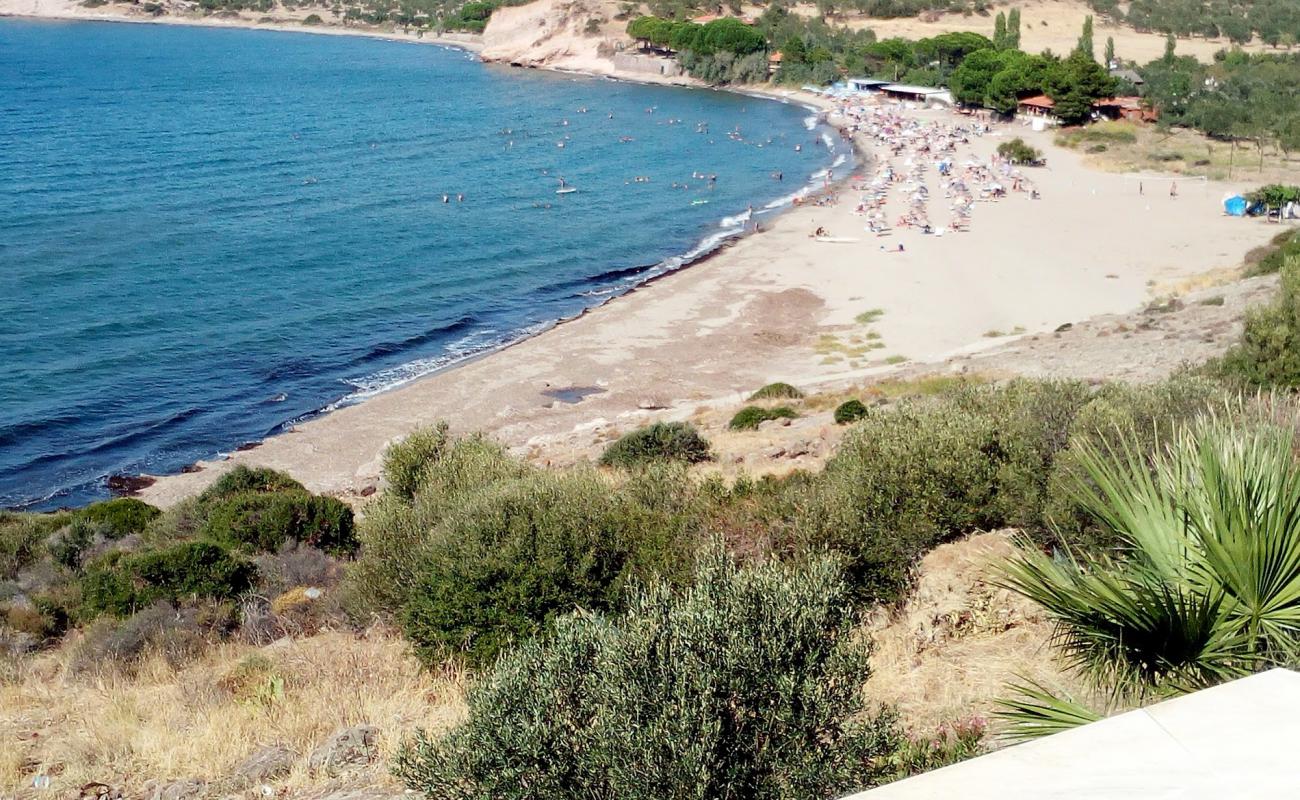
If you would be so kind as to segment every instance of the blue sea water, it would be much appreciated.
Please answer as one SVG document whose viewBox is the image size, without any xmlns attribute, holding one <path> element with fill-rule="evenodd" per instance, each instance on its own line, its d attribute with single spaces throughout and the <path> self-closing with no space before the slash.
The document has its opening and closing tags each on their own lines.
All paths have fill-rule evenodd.
<svg viewBox="0 0 1300 800">
<path fill-rule="evenodd" d="M 146 25 L 0 20 L 0 506 L 48 508 L 102 497 L 108 474 L 169 471 L 275 432 L 292 421 L 348 403 L 544 328 L 714 247 L 748 207 L 773 208 L 843 154 L 801 107 L 726 93 L 640 85 L 489 66 L 456 49 L 360 38 Z M 576 192 L 557 195 L 561 176 Z"/>
</svg>

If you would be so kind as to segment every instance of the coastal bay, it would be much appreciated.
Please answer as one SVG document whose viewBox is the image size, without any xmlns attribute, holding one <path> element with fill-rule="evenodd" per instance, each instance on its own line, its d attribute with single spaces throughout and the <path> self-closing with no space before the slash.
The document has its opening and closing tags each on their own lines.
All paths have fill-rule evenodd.
<svg viewBox="0 0 1300 800">
<path fill-rule="evenodd" d="M 619 433 L 655 419 L 683 419 L 710 405 L 733 403 L 767 381 L 786 380 L 806 388 L 829 389 L 885 375 L 911 364 L 938 362 L 1103 314 L 1129 311 L 1206 273 L 1235 268 L 1247 251 L 1269 239 L 1272 230 L 1222 216 L 1216 206 L 1224 186 L 1188 183 L 1177 198 L 1167 194 L 1176 178 L 1149 181 L 1150 186 L 1087 167 L 1079 154 L 1054 146 L 1049 135 L 1002 123 L 959 149 L 958 160 L 988 161 L 1000 142 L 1019 135 L 1047 153 L 1047 166 L 1024 170 L 1042 199 L 1020 192 L 976 203 L 969 230 L 940 236 L 904 229 L 876 238 L 856 208 L 869 176 L 861 169 L 831 203 L 798 207 L 707 261 L 654 283 L 510 348 L 312 421 L 193 473 L 163 477 L 140 494 L 147 501 L 165 506 L 193 494 L 236 464 L 259 465 L 290 471 L 313 489 L 349 497 L 378 484 L 382 451 L 413 429 L 446 419 L 459 431 L 482 430 L 547 463 L 586 459 Z M 969 125 L 969 119 L 948 111 L 910 108 L 898 103 L 889 113 L 942 125 Z M 881 345 L 859 359 L 833 358 L 852 337 L 873 334 Z M 851 124 L 833 103 L 800 94 L 798 100 L 823 103 L 834 125 Z M 554 399 L 555 389 L 590 388 L 576 404 Z M 896 195 L 887 207 L 890 220 L 905 210 L 906 198 Z M 873 164 L 904 163 L 876 145 Z M 810 234 L 821 228 L 833 238 L 855 241 L 820 241 Z"/>
</svg>

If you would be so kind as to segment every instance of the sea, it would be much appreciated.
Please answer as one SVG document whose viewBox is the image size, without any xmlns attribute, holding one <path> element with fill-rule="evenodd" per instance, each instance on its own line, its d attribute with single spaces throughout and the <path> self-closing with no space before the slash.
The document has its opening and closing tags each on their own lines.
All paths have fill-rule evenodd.
<svg viewBox="0 0 1300 800">
<path fill-rule="evenodd" d="M 109 475 L 170 472 L 545 330 L 665 272 L 686 267 L 744 230 L 747 216 L 776 213 L 852 154 L 806 107 L 727 92 L 656 86 L 484 64 L 469 52 L 436 45 L 359 37 L 162 25 L 0 19 L 0 507 L 42 509 L 76 505 L 106 496 Z"/>
</svg>

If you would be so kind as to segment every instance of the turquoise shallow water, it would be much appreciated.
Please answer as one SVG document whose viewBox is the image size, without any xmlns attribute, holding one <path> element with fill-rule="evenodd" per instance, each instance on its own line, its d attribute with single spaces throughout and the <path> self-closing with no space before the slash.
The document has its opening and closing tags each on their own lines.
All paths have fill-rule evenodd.
<svg viewBox="0 0 1300 800">
<path fill-rule="evenodd" d="M 544 328 L 714 247 L 749 206 L 767 211 L 843 155 L 804 108 L 725 93 L 645 86 L 488 66 L 455 49 L 359 38 L 163 26 L 0 20 L 0 505 L 38 508 L 74 504 L 102 495 L 108 474 L 171 470 L 270 434 L 293 421 L 369 395 Z M 577 192 L 557 195 L 560 177 Z"/>
</svg>

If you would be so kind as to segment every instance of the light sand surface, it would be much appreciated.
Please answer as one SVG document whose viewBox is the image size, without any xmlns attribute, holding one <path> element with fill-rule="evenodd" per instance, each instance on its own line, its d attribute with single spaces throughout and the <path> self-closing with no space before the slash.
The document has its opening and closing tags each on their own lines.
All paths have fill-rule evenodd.
<svg viewBox="0 0 1300 800">
<path fill-rule="evenodd" d="M 1094 16 L 1094 49 L 1099 60 L 1102 56 L 1107 38 L 1114 38 L 1117 58 L 1144 64 L 1159 58 L 1164 52 L 1166 36 L 1155 32 L 1141 32 L 1124 25 L 1117 25 L 1100 16 L 1082 0 L 1007 0 L 990 5 L 989 14 L 931 13 L 912 18 L 880 19 L 857 17 L 833 20 L 854 29 L 869 28 L 881 39 L 896 37 L 919 39 L 953 31 L 971 31 L 992 37 L 996 13 L 1016 8 L 1021 10 L 1021 49 L 1032 54 L 1048 49 L 1063 57 L 1076 47 L 1086 16 Z M 1227 39 L 1184 38 L 1178 40 L 1177 52 L 1209 63 L 1216 51 L 1233 46 Z M 1256 39 L 1243 48 L 1255 52 L 1276 52 Z M 797 13 L 815 17 L 818 12 L 813 4 L 804 3 L 796 7 Z"/>
<path fill-rule="evenodd" d="M 1223 185 L 1184 185 L 1177 200 L 1168 197 L 1168 186 L 1147 181 L 1145 197 L 1123 176 L 1089 171 L 1075 154 L 1052 145 L 1049 134 L 1035 134 L 1015 124 L 973 141 L 958 157 L 987 158 L 1001 140 L 1020 135 L 1047 152 L 1048 167 L 1027 171 L 1044 196 L 1036 201 L 1021 193 L 975 206 L 972 231 L 937 237 L 904 230 L 880 240 L 863 230 L 864 219 L 853 212 L 857 193 L 846 190 L 834 207 L 802 207 L 782 216 L 770 230 L 748 237 L 714 258 L 661 280 L 513 347 L 331 413 L 196 472 L 161 478 L 140 496 L 164 506 L 197 492 L 234 464 L 262 465 L 288 471 L 312 489 L 347 496 L 377 485 L 382 450 L 416 427 L 447 419 L 456 430 L 487 430 L 521 451 L 581 429 L 601 429 L 608 437 L 654 419 L 688 417 L 702 405 L 731 401 L 773 379 L 809 386 L 830 386 L 890 370 L 884 359 L 894 354 L 931 362 L 998 342 L 984 335 L 991 330 L 1041 332 L 1096 315 L 1130 310 L 1191 276 L 1239 264 L 1245 252 L 1277 232 L 1265 224 L 1223 217 L 1218 207 Z M 826 336 L 840 342 L 865 341 L 873 330 L 885 347 L 827 364 Z M 544 393 L 569 386 L 601 389 L 577 403 L 563 403 Z M 857 243 L 821 243 L 808 236 L 818 226 Z M 881 318 L 865 326 L 854 317 L 873 308 L 884 309 Z M 950 111 L 911 111 L 925 118 L 956 120 Z M 907 252 L 883 253 L 879 247 L 901 242 Z M 936 197 L 933 216 L 943 217 Z"/>
<path fill-rule="evenodd" d="M 75 0 L 0 0 L 0 16 L 26 17 L 53 20 L 117 22 L 269 30 L 327 35 L 357 36 L 452 46 L 476 52 L 482 49 L 481 37 L 468 34 L 447 33 L 441 36 L 422 36 L 397 29 L 341 24 L 335 21 L 327 9 L 316 7 L 285 8 L 279 5 L 270 13 L 242 12 L 228 16 L 217 16 L 179 10 L 170 0 L 163 0 L 163 5 L 169 8 L 168 14 L 156 16 L 144 12 L 139 6 L 128 3 L 112 3 L 94 8 L 87 8 Z M 305 25 L 302 21 L 312 14 L 317 14 L 326 20 L 325 24 Z"/>
</svg>

